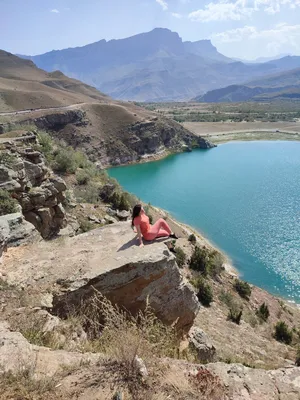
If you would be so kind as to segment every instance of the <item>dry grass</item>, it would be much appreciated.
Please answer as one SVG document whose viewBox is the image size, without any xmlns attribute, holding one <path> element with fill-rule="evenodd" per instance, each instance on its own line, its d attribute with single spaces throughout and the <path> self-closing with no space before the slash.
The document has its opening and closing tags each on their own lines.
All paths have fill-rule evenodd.
<svg viewBox="0 0 300 400">
<path fill-rule="evenodd" d="M 13 323 L 18 324 L 23 335 L 32 343 L 49 347 L 53 349 L 62 348 L 69 350 L 70 344 L 73 340 L 72 336 L 78 327 L 84 326 L 88 336 L 85 340 L 77 342 L 75 350 L 103 353 L 106 357 L 96 365 L 87 363 L 62 368 L 62 372 L 53 378 L 38 380 L 34 379 L 34 367 L 29 370 L 23 370 L 15 375 L 9 374 L 4 375 L 0 387 L 4 400 L 48 400 L 77 398 L 77 393 L 85 393 L 86 398 L 98 398 L 98 393 L 108 393 L 106 398 L 111 400 L 118 389 L 124 395 L 126 400 L 157 400 L 162 399 L 185 400 L 205 399 L 209 400 L 222 399 L 222 397 L 215 397 L 215 393 L 222 393 L 223 387 L 219 381 L 208 372 L 198 373 L 200 367 L 194 367 L 197 373 L 192 375 L 188 373 L 188 364 L 177 359 L 183 356 L 179 350 L 180 340 L 174 327 L 163 325 L 153 313 L 149 304 L 144 311 L 134 316 L 115 306 L 103 296 L 95 290 L 94 296 L 75 313 L 71 313 L 66 321 L 61 321 L 62 327 L 58 326 L 53 332 L 44 332 L 45 321 L 39 312 L 21 313 L 19 319 Z M 148 373 L 143 375 L 140 367 L 135 360 L 137 356 L 143 360 Z M 188 354 L 184 354 L 185 360 L 191 360 Z M 67 339 L 61 343 L 61 334 Z M 72 382 L 77 382 L 74 387 Z"/>
<path fill-rule="evenodd" d="M 149 359 L 155 357 L 178 357 L 179 345 L 180 340 L 174 327 L 164 325 L 154 314 L 148 303 L 144 311 L 140 311 L 134 316 L 114 305 L 99 292 L 95 290 L 94 294 L 87 304 L 83 304 L 77 315 L 88 334 L 89 340 L 85 345 L 92 351 L 98 351 L 106 354 L 114 359 L 126 363 L 130 369 L 136 355 L 145 359 Z"/>
<path fill-rule="evenodd" d="M 59 398 L 55 393 L 55 386 L 57 385 L 57 381 L 55 378 L 51 378 L 35 379 L 33 373 L 32 369 L 27 369 L 14 374 L 10 372 L 2 374 L 0 382 L 1 400 L 54 400 Z"/>
<path fill-rule="evenodd" d="M 140 400 L 165 399 L 199 399 L 220 400 L 224 389 L 219 379 L 211 374 L 208 370 L 200 368 L 194 376 L 189 376 L 179 364 L 174 367 L 170 368 L 167 360 L 180 358 L 180 340 L 174 326 L 164 326 L 154 314 L 149 304 L 135 316 L 131 315 L 114 305 L 96 290 L 93 297 L 88 303 L 81 306 L 76 318 L 80 320 L 88 333 L 89 338 L 84 345 L 84 351 L 99 352 L 104 353 L 109 359 L 105 368 L 108 372 L 108 378 L 114 381 L 113 387 L 121 387 L 123 391 L 128 392 L 128 399 Z M 136 362 L 136 357 L 142 358 L 147 370 L 147 375 L 142 374 L 140 368 Z M 190 360 L 190 355 L 187 351 L 184 358 Z"/>
</svg>

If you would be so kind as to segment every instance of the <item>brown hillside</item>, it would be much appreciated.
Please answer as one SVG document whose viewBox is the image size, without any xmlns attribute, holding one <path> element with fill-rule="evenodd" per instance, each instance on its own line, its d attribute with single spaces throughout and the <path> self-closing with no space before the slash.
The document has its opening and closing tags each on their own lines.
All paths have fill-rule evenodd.
<svg viewBox="0 0 300 400">
<path fill-rule="evenodd" d="M 6 112 L 30 109 L 57 107 L 65 106 L 82 103 L 90 103 L 96 100 L 101 101 L 107 100 L 106 96 L 90 86 L 86 85 L 79 81 L 67 77 L 59 71 L 48 73 L 36 67 L 32 61 L 22 59 L 0 49 L 0 112 Z"/>
</svg>

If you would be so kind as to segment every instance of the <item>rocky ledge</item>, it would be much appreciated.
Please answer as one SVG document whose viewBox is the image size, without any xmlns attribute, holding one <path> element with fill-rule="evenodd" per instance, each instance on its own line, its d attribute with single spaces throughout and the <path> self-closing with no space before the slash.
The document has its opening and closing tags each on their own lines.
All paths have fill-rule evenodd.
<svg viewBox="0 0 300 400">
<path fill-rule="evenodd" d="M 199 303 L 193 290 L 183 278 L 177 266 L 175 258 L 169 251 L 164 243 L 154 243 L 143 248 L 139 248 L 133 232 L 128 222 L 120 222 L 100 228 L 78 236 L 50 242 L 43 242 L 24 247 L 15 252 L 10 253 L 6 256 L 3 271 L 9 283 L 25 288 L 29 286 L 39 288 L 44 295 L 43 288 L 47 286 L 47 291 L 54 295 L 53 308 L 55 314 L 62 316 L 71 308 L 78 308 L 93 295 L 95 289 L 99 291 L 111 301 L 134 314 L 145 307 L 148 301 L 157 315 L 164 323 L 171 324 L 176 323 L 177 329 L 187 331 L 191 327 L 199 309 Z"/>
</svg>

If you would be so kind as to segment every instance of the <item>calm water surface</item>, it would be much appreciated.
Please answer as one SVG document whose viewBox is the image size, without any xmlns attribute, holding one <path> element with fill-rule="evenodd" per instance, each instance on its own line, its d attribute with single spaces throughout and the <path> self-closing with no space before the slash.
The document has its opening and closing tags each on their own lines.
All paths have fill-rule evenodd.
<svg viewBox="0 0 300 400">
<path fill-rule="evenodd" d="M 165 209 L 178 219 L 194 227 L 229 255 L 234 265 L 245 279 L 272 292 L 300 303 L 300 142 L 237 142 L 225 144 L 209 151 L 201 150 L 172 156 L 160 161 L 137 165 L 110 169 L 109 174 L 117 179 L 126 190 L 135 194 L 144 201 Z"/>
</svg>

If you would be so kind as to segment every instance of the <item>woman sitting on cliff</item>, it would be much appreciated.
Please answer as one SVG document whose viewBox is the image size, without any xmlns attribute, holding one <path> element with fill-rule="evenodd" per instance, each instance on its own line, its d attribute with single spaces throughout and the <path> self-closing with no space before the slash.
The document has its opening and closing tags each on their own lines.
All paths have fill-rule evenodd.
<svg viewBox="0 0 300 400">
<path fill-rule="evenodd" d="M 179 239 L 171 230 L 169 226 L 164 219 L 161 218 L 153 225 L 150 224 L 149 219 L 144 210 L 141 204 L 137 204 L 133 209 L 132 218 L 132 227 L 135 227 L 137 232 L 140 243 L 140 247 L 143 247 L 143 243 L 142 238 L 143 238 L 147 241 L 151 241 L 156 238 L 163 237 L 170 237 L 175 239 Z"/>
</svg>

